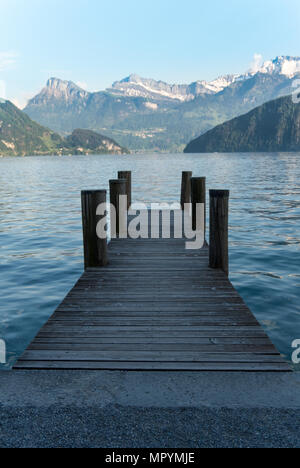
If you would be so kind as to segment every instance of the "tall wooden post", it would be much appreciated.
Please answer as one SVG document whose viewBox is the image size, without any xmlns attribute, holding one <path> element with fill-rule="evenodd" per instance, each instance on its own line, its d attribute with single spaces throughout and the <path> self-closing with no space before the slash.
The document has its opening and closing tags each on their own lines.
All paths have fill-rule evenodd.
<svg viewBox="0 0 300 468">
<path fill-rule="evenodd" d="M 105 267 L 108 263 L 107 242 L 107 238 L 101 239 L 98 237 L 96 232 L 97 224 L 101 219 L 105 217 L 105 214 L 101 215 L 96 214 L 98 206 L 101 204 L 106 204 L 106 198 L 107 194 L 106 190 L 90 190 L 81 192 L 82 210 L 83 235 L 84 251 L 84 259 L 85 269 L 95 267 Z"/>
<path fill-rule="evenodd" d="M 223 270 L 228 277 L 229 271 L 229 263 L 228 240 L 229 207 L 229 200 L 230 192 L 227 190 L 210 190 L 210 234 L 209 257 L 209 266 L 212 268 L 218 268 Z"/>
<path fill-rule="evenodd" d="M 181 207 L 183 211 L 184 209 L 185 204 L 191 203 L 191 184 L 192 172 L 190 172 L 184 171 L 186 172 L 182 172 L 182 176 L 181 195 Z"/>
<path fill-rule="evenodd" d="M 126 211 L 127 205 L 122 208 L 121 200 L 121 196 L 126 196 L 127 192 L 127 179 L 116 179 L 109 181 L 110 187 L 110 204 L 115 207 L 115 212 L 111 212 L 111 237 L 114 238 L 119 237 L 121 232 L 128 226 L 123 226 L 121 222 L 125 222 Z"/>
<path fill-rule="evenodd" d="M 121 179 L 126 179 L 126 184 L 127 202 L 128 211 L 131 206 L 132 202 L 132 172 L 130 171 L 119 171 L 118 174 L 118 178 Z"/>
<path fill-rule="evenodd" d="M 192 222 L 193 230 L 196 230 L 197 226 L 197 220 L 196 216 L 197 212 L 197 204 L 204 204 L 204 239 L 205 241 L 206 227 L 206 177 L 196 177 L 198 178 L 191 177 L 191 192 L 192 214 Z"/>
</svg>

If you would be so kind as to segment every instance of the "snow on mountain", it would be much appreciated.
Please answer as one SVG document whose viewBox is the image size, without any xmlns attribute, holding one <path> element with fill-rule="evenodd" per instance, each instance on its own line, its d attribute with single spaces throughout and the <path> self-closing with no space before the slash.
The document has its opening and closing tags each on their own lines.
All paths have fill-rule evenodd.
<svg viewBox="0 0 300 468">
<path fill-rule="evenodd" d="M 194 93 L 192 90 L 193 85 L 171 85 L 167 83 L 150 79 L 143 78 L 135 74 L 134 74 L 122 80 L 113 83 L 112 88 L 107 90 L 113 94 L 129 96 L 150 98 L 171 99 L 176 99 L 180 101 L 190 100 L 194 98 Z"/>
<path fill-rule="evenodd" d="M 143 78 L 135 74 L 131 75 L 120 81 L 116 81 L 111 88 L 106 90 L 109 93 L 116 96 L 135 97 L 142 97 L 154 101 L 174 101 L 183 102 L 190 101 L 201 95 L 213 95 L 219 93 L 229 86 L 238 81 L 244 81 L 252 77 L 257 74 L 282 75 L 287 77 L 287 79 L 291 79 L 300 73 L 300 57 L 279 56 L 272 61 L 267 61 L 263 62 L 261 56 L 256 54 L 253 67 L 244 74 L 225 75 L 211 81 L 198 80 L 190 84 L 169 84 L 165 82 L 152 79 Z M 52 99 L 64 101 L 69 104 L 80 101 L 84 103 L 90 94 L 79 86 L 70 81 L 64 81 L 57 78 L 50 78 L 46 86 L 39 94 L 29 101 L 29 105 L 37 105 Z M 156 108 L 152 106 L 153 111 Z"/>
<path fill-rule="evenodd" d="M 300 57 L 279 56 L 272 61 L 267 61 L 257 65 L 244 74 L 224 75 L 212 81 L 197 81 L 188 85 L 184 84 L 169 84 L 164 82 L 151 79 L 147 79 L 134 74 L 120 81 L 113 83 L 112 88 L 106 90 L 113 94 L 118 95 L 140 97 L 155 99 L 161 99 L 176 100 L 184 102 L 192 100 L 197 96 L 203 94 L 216 94 L 222 91 L 227 87 L 236 82 L 246 80 L 258 73 L 267 74 L 278 74 L 286 76 L 288 78 L 292 78 L 300 73 Z"/>
<path fill-rule="evenodd" d="M 300 57 L 290 57 L 278 56 L 275 60 L 271 61 L 267 61 L 263 63 L 262 67 L 259 69 L 260 73 L 275 74 L 279 74 L 287 76 L 289 78 L 293 78 L 296 74 L 300 73 Z"/>
<path fill-rule="evenodd" d="M 236 81 L 240 77 L 237 75 L 232 75 L 224 76 L 210 82 L 204 81 L 197 81 L 188 85 L 182 84 L 175 84 L 171 85 L 167 83 L 150 79 L 146 79 L 134 74 L 120 81 L 113 83 L 112 88 L 107 90 L 110 93 L 118 95 L 141 97 L 149 98 L 170 99 L 182 101 L 188 101 L 194 99 L 197 95 L 204 94 L 215 94 L 219 92 Z"/>
</svg>

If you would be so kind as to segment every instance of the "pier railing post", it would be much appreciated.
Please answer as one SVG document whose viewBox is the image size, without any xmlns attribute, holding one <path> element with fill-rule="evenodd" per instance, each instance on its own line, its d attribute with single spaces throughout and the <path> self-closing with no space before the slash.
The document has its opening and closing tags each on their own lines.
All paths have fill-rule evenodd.
<svg viewBox="0 0 300 468">
<path fill-rule="evenodd" d="M 205 241 L 206 227 L 206 177 L 191 177 L 191 192 L 192 214 L 192 222 L 193 230 L 196 230 L 197 226 L 197 204 L 204 204 L 204 218 L 203 222 L 204 230 L 204 239 Z"/>
<path fill-rule="evenodd" d="M 119 171 L 118 174 L 118 179 L 125 179 L 126 181 L 126 186 L 127 202 L 127 206 L 128 210 L 130 209 L 132 202 L 132 172 L 130 171 Z"/>
<path fill-rule="evenodd" d="M 101 240 L 97 235 L 96 229 L 98 223 L 105 215 L 101 216 L 96 214 L 98 206 L 101 204 L 106 204 L 107 193 L 106 190 L 90 190 L 81 192 L 82 210 L 83 237 L 84 249 L 84 260 L 85 268 L 102 267 L 106 266 L 108 263 L 107 242 L 107 238 Z"/>
<path fill-rule="evenodd" d="M 111 226 L 111 238 L 116 238 L 121 236 L 125 234 L 125 229 L 127 229 L 126 213 L 127 207 L 127 203 L 123 206 L 122 201 L 126 198 L 127 192 L 127 179 L 116 179 L 109 181 L 110 189 L 110 203 L 114 208 L 114 210 L 111 210 L 110 222 Z"/>
<path fill-rule="evenodd" d="M 182 176 L 181 193 L 181 206 L 182 210 L 184 210 L 185 204 L 191 203 L 191 184 L 192 172 L 190 172 L 184 171 L 186 172 L 182 172 Z"/>
<path fill-rule="evenodd" d="M 210 190 L 210 232 L 209 255 L 209 264 L 210 268 L 222 269 L 228 277 L 229 271 L 229 263 L 228 240 L 229 203 L 230 192 L 227 190 Z"/>
</svg>

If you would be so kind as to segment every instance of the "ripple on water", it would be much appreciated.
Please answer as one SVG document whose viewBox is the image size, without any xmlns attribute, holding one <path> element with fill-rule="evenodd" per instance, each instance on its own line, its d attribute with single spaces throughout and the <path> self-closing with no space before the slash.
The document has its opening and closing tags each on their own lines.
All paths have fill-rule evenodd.
<svg viewBox="0 0 300 468">
<path fill-rule="evenodd" d="M 144 203 L 157 202 L 175 202 L 179 201 L 181 170 L 193 170 L 194 175 L 206 175 L 208 188 L 223 188 L 231 190 L 230 215 L 230 256 L 232 281 L 282 354 L 291 359 L 293 341 L 300 338 L 300 251 L 299 247 L 300 207 L 300 154 L 260 154 L 164 155 L 157 154 L 141 155 L 115 156 L 0 158 L 0 286 L 2 299 L 0 305 L 0 338 L 6 339 L 8 351 L 8 368 L 23 351 L 78 278 L 83 268 L 80 199 L 81 189 L 108 188 L 108 180 L 116 177 L 117 170 L 133 170 L 133 199 Z"/>
</svg>

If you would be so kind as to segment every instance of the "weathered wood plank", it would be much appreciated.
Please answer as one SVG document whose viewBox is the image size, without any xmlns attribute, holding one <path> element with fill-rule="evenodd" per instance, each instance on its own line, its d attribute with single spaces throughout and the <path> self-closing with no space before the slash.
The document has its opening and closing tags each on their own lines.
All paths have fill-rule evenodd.
<svg viewBox="0 0 300 468">
<path fill-rule="evenodd" d="M 211 324 L 211 326 L 195 326 L 191 327 L 186 325 L 180 326 L 175 326 L 171 325 L 167 327 L 159 327 L 154 325 L 150 326 L 119 326 L 119 324 L 115 324 L 114 326 L 88 326 L 83 324 L 75 325 L 73 323 L 66 327 L 65 325 L 60 322 L 51 323 L 49 322 L 40 330 L 46 332 L 51 332 L 55 331 L 60 332 L 64 332 L 68 331 L 72 333 L 79 331 L 86 333 L 123 333 L 127 331 L 133 334 L 140 332 L 147 332 L 155 335 L 159 333 L 164 335 L 172 333 L 186 333 L 192 336 L 197 336 L 197 333 L 204 332 L 209 336 L 214 336 L 218 332 L 215 330 L 222 330 L 230 336 L 230 332 L 243 333 L 248 333 L 250 334 L 259 332 L 264 334 L 263 329 L 260 330 L 258 326 L 237 326 L 228 324 L 221 326 L 216 326 L 215 324 Z"/>
<path fill-rule="evenodd" d="M 274 355 L 274 348 L 272 344 L 262 344 L 258 343 L 252 344 L 218 344 L 208 343 L 204 344 L 186 343 L 144 343 L 140 344 L 136 343 L 111 343 L 113 344 L 95 343 L 91 344 L 85 343 L 56 343 L 55 348 L 52 343 L 38 343 L 34 342 L 28 347 L 28 351 L 39 350 L 47 350 L 52 351 L 54 347 L 56 352 L 61 351 L 74 352 L 79 351 L 80 353 L 89 351 L 96 352 L 102 352 L 106 351 L 119 352 L 123 353 L 129 351 L 145 352 L 147 351 L 158 352 L 162 351 L 167 352 L 171 351 L 183 354 L 186 352 L 207 353 L 238 353 L 269 354 Z M 202 360 L 200 356 L 198 360 Z"/>
<path fill-rule="evenodd" d="M 135 297 L 120 297 L 118 302 L 115 297 L 111 296 L 111 301 L 115 303 L 117 307 L 119 302 L 140 303 L 142 298 L 145 303 L 149 302 L 150 303 L 156 302 L 158 303 L 162 301 L 170 305 L 174 303 L 185 303 L 188 301 L 203 305 L 207 304 L 211 304 L 211 298 L 208 296 L 198 297 L 194 297 L 189 300 L 188 298 L 184 297 L 178 297 L 168 298 L 168 296 L 161 297 L 154 297 L 149 295 L 145 297 L 141 296 L 141 298 Z M 72 297 L 73 303 L 75 299 L 79 303 L 81 302 L 86 305 L 91 304 L 95 304 L 96 301 L 99 304 L 107 302 L 108 298 L 103 296 L 98 296 L 94 298 L 88 295 L 81 297 Z M 240 302 L 239 297 L 230 297 L 217 296 L 213 298 L 215 304 L 221 304 L 226 305 L 234 303 L 239 304 Z"/>
<path fill-rule="evenodd" d="M 241 311 L 231 312 L 223 311 L 225 312 L 215 312 L 217 311 L 207 312 L 192 311 L 184 313 L 180 311 L 176 311 L 172 312 L 171 310 L 158 312 L 152 311 L 151 312 L 142 310 L 132 311 L 104 311 L 106 310 L 94 312 L 82 311 L 56 312 L 51 318 L 56 321 L 75 320 L 80 320 L 84 321 L 86 318 L 91 319 L 105 317 L 112 317 L 116 320 L 120 317 L 128 317 L 134 318 L 149 317 L 150 313 L 152 318 L 165 318 L 163 317 L 172 318 L 188 318 L 208 316 L 212 317 L 216 320 L 223 317 L 230 319 L 250 317 L 252 318 L 248 312 Z"/>
<path fill-rule="evenodd" d="M 237 337 L 241 338 L 266 337 L 264 331 L 258 327 L 227 327 L 206 327 L 196 328 L 180 327 L 164 329 L 156 327 L 150 327 L 146 328 L 142 327 L 86 327 L 79 326 L 75 327 L 55 327 L 51 328 L 46 325 L 41 330 L 37 337 L 77 337 L 81 338 L 106 337 L 117 337 L 122 336 L 135 338 L 139 337 L 146 338 L 160 338 L 158 337 L 169 338 L 175 337 L 194 338 L 202 337 L 214 339 L 221 337 Z"/>
<path fill-rule="evenodd" d="M 283 362 L 280 354 L 254 353 L 230 352 L 232 353 L 194 352 L 182 351 L 178 352 L 174 351 L 144 351 L 142 350 L 136 351 L 78 351 L 56 350 L 26 350 L 20 361 L 28 360 L 33 361 L 49 360 L 58 361 L 62 360 L 91 361 L 138 361 L 179 362 L 244 362 L 263 362 L 272 363 Z"/>
<path fill-rule="evenodd" d="M 137 371 L 144 370 L 175 371 L 217 371 L 226 372 L 230 371 L 257 372 L 288 372 L 292 370 L 288 366 L 283 360 L 280 362 L 273 363 L 233 362 L 228 363 L 216 362 L 207 363 L 201 362 L 140 362 L 118 362 L 106 361 L 107 362 L 83 361 L 18 361 L 14 368 L 17 369 L 34 369 L 47 370 L 51 369 L 70 370 L 116 370 Z"/>
<path fill-rule="evenodd" d="M 271 341 L 266 337 L 254 337 L 244 338 L 234 337 L 202 338 L 198 337 L 166 336 L 156 336 L 156 338 L 144 336 L 139 337 L 132 335 L 121 337 L 119 333 L 119 336 L 111 337 L 100 337 L 96 338 L 90 337 L 85 338 L 80 336 L 60 337 L 54 336 L 45 337 L 41 336 L 36 337 L 32 346 L 40 343 L 43 344 L 47 344 L 52 346 L 57 343 L 64 344 L 124 344 L 133 344 L 135 343 L 144 345 L 149 344 L 189 344 L 189 343 L 198 345 L 202 344 L 209 345 L 213 343 L 216 344 L 230 344 L 235 345 L 239 344 L 250 345 L 271 345 Z"/>
<path fill-rule="evenodd" d="M 97 327 L 114 326 L 114 324 L 134 327 L 135 326 L 140 326 L 149 327 L 154 326 L 163 328 L 171 326 L 176 327 L 187 326 L 192 327 L 196 326 L 197 327 L 213 325 L 226 326 L 235 326 L 239 325 L 244 326 L 256 324 L 255 319 L 247 321 L 248 320 L 218 319 L 218 321 L 214 320 L 214 318 L 206 318 L 202 320 L 198 319 L 178 319 L 162 320 L 149 318 L 148 320 L 144 319 L 132 319 L 120 320 L 122 319 L 115 320 L 102 318 L 104 319 L 99 320 L 93 319 L 95 320 L 71 321 L 57 321 L 53 320 L 49 321 L 49 326 L 55 327 L 61 326 L 65 327 L 74 326 Z"/>
</svg>

